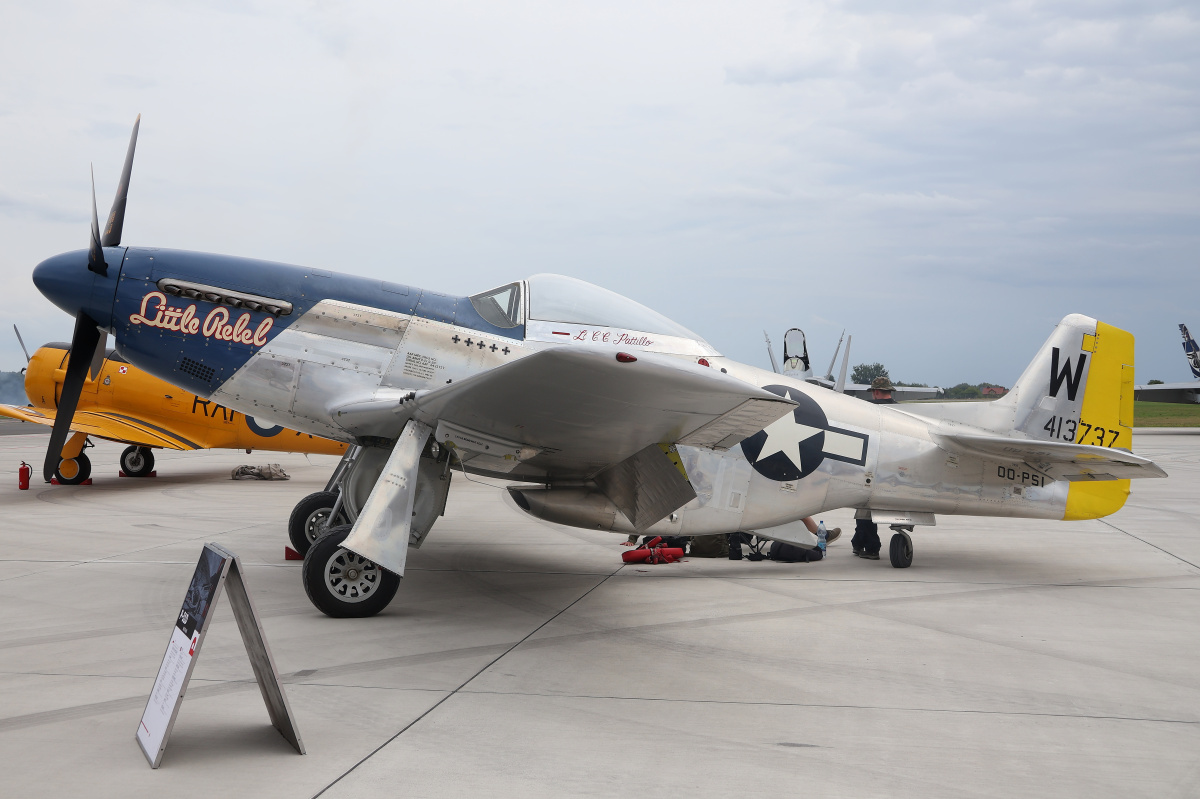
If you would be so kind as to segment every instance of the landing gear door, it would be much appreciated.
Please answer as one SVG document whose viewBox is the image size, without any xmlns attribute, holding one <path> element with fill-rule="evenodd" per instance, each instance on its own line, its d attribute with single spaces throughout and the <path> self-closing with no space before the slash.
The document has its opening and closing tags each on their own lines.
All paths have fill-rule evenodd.
<svg viewBox="0 0 1200 799">
<path fill-rule="evenodd" d="M 719 452 L 703 448 L 681 446 L 677 449 L 696 495 L 695 506 L 689 503 L 688 518 L 709 528 L 738 529 L 745 509 L 751 480 L 752 468 L 738 450 Z"/>
</svg>

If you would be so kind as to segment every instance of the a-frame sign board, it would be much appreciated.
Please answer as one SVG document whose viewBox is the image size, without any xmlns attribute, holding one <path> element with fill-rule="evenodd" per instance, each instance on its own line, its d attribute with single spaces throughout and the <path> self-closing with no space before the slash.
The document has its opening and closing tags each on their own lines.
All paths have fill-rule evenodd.
<svg viewBox="0 0 1200 799">
<path fill-rule="evenodd" d="M 245 585 L 240 558 L 216 544 L 208 543 L 203 549 L 176 622 L 153 688 L 136 733 L 136 740 L 153 769 L 159 766 L 195 664 L 198 659 L 212 613 L 223 587 L 227 587 L 233 611 L 257 681 L 273 725 L 301 755 L 305 751 L 250 595 Z"/>
</svg>

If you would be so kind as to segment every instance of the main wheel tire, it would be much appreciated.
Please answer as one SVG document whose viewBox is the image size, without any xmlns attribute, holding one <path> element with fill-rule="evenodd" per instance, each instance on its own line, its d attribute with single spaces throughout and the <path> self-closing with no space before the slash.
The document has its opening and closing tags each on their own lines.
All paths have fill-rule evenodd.
<svg viewBox="0 0 1200 799">
<path fill-rule="evenodd" d="M 319 491 L 305 497 L 293 508 L 288 523 L 288 534 L 293 548 L 301 555 L 305 555 L 313 542 L 331 529 L 334 524 L 330 522 L 330 515 L 339 494 L 333 492 Z M 344 512 L 339 511 L 337 523 L 347 524 Z"/>
<path fill-rule="evenodd" d="M 129 477 L 146 477 L 153 471 L 155 463 L 154 455 L 149 447 L 130 446 L 123 451 L 120 457 L 120 466 L 125 475 Z"/>
<path fill-rule="evenodd" d="M 81 451 L 74 459 L 61 459 L 55 471 L 55 477 L 60 484 L 67 485 L 78 485 L 90 478 L 91 470 L 90 459 Z"/>
<path fill-rule="evenodd" d="M 889 553 L 891 565 L 896 568 L 906 568 L 912 565 L 914 551 L 911 537 L 905 531 L 897 531 L 890 540 Z"/>
<path fill-rule="evenodd" d="M 366 617 L 377 614 L 389 604 L 399 587 L 401 577 L 340 546 L 351 530 L 351 525 L 338 525 L 312 543 L 305 557 L 302 573 L 305 590 L 310 600 L 318 610 L 333 618 Z"/>
</svg>

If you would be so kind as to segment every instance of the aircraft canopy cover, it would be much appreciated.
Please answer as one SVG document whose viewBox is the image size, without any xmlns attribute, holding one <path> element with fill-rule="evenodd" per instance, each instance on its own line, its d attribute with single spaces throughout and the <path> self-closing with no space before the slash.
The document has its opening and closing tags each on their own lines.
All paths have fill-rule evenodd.
<svg viewBox="0 0 1200 799">
<path fill-rule="evenodd" d="M 653 310 L 617 293 L 575 278 L 551 274 L 539 274 L 528 278 L 529 296 L 529 319 L 607 327 L 674 336 L 707 343 L 693 332 Z"/>
</svg>

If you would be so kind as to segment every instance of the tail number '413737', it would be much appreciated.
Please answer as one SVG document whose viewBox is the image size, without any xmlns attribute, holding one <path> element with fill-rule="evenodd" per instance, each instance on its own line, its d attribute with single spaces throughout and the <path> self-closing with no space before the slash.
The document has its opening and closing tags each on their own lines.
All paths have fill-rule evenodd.
<svg viewBox="0 0 1200 799">
<path fill-rule="evenodd" d="M 1108 447 L 1113 447 L 1119 438 L 1121 431 L 1092 425 L 1082 420 L 1076 421 L 1068 418 L 1057 416 L 1052 416 L 1043 428 L 1052 439 L 1060 439 L 1066 442 Z"/>
</svg>

